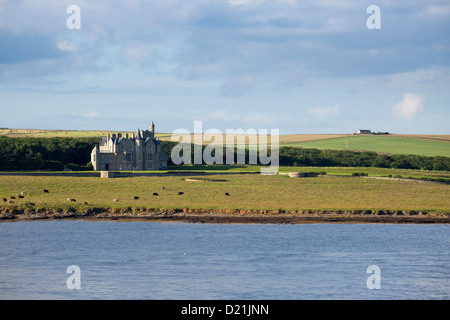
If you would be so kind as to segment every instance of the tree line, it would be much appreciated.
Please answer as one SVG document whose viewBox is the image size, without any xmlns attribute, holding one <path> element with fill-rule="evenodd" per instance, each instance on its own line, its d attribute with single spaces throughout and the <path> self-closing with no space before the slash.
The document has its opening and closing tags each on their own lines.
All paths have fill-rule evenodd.
<svg viewBox="0 0 450 320">
<path fill-rule="evenodd" d="M 99 144 L 99 138 L 10 138 L 3 135 L 0 139 L 0 171 L 23 170 L 63 170 L 65 166 L 73 170 L 91 170 L 90 157 L 92 149 Z M 427 156 L 393 154 L 389 155 L 363 151 L 333 150 L 322 150 L 310 148 L 286 147 L 279 147 L 279 165 L 284 166 L 347 167 L 375 167 L 405 169 L 417 169 L 450 171 L 450 157 L 436 156 L 431 157 Z M 173 164 L 171 160 L 171 149 L 178 143 L 169 141 L 161 141 L 162 146 L 167 155 L 169 165 Z M 249 163 L 249 152 L 245 149 L 245 164 Z M 224 147 L 224 158 L 223 163 L 227 163 L 225 157 L 226 151 Z"/>
<path fill-rule="evenodd" d="M 92 149 L 99 143 L 99 138 L 61 138 L 57 137 L 51 138 L 34 138 L 30 137 L 24 138 L 11 138 L 3 136 L 0 139 L 0 171 L 23 170 L 53 170 L 62 171 L 66 165 L 73 170 L 91 170 L 93 166 L 88 166 Z"/>
<path fill-rule="evenodd" d="M 332 150 L 327 149 L 323 150 L 308 148 L 282 147 L 280 150 L 280 166 L 304 166 L 333 167 L 337 166 L 344 167 L 376 167 L 385 168 L 408 169 L 431 170 L 435 170 L 450 171 L 450 158 L 442 156 L 426 156 L 414 155 L 392 154 L 379 154 L 375 152 L 364 151 Z"/>
</svg>

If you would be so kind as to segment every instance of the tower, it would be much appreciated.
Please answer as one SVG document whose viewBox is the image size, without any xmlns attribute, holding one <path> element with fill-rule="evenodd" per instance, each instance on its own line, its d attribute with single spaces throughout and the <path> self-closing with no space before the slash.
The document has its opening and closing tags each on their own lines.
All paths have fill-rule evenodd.
<svg viewBox="0 0 450 320">
<path fill-rule="evenodd" d="M 138 128 L 136 135 L 136 139 L 134 141 L 134 168 L 138 170 L 144 170 L 143 163 L 143 156 L 145 145 L 143 131 L 142 131 Z"/>
<path fill-rule="evenodd" d="M 155 130 L 155 127 L 153 121 L 150 123 L 149 130 L 152 134 L 154 134 Z"/>
<path fill-rule="evenodd" d="M 99 170 L 98 164 L 99 160 L 99 154 L 100 152 L 98 146 L 95 146 L 92 152 L 91 153 L 91 162 L 95 171 Z"/>
</svg>

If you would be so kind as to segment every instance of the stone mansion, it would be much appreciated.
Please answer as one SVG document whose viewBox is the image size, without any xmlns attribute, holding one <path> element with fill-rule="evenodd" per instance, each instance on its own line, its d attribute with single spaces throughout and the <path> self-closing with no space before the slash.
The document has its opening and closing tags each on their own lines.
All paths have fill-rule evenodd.
<svg viewBox="0 0 450 320">
<path fill-rule="evenodd" d="M 130 137 L 127 132 L 124 137 L 119 133 L 105 136 L 101 138 L 99 147 L 95 146 L 91 154 L 91 160 L 94 170 L 99 171 L 122 170 L 154 170 L 167 169 L 167 157 L 161 145 L 159 139 L 154 138 L 155 128 L 153 122 L 151 122 L 149 129 L 144 131 L 138 129 L 138 131 Z"/>
</svg>

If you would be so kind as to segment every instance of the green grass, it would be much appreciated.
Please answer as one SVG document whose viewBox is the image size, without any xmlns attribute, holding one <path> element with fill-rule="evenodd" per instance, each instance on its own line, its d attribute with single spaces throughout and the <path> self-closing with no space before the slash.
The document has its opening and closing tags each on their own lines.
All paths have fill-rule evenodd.
<svg viewBox="0 0 450 320">
<path fill-rule="evenodd" d="M 425 170 L 403 169 L 382 168 L 372 167 L 304 167 L 280 166 L 278 172 L 282 173 L 300 172 L 324 172 L 328 175 L 348 176 L 352 176 L 353 173 L 365 173 L 369 176 L 374 177 L 397 177 L 421 179 L 428 178 L 441 179 L 450 182 L 450 172 L 446 171 L 433 171 Z M 218 173 L 223 172 L 260 172 L 260 167 L 255 165 L 185 165 L 181 166 L 170 166 L 170 170 L 164 172 L 182 172 L 191 171 L 214 172 Z"/>
<path fill-rule="evenodd" d="M 428 156 L 445 156 L 450 157 L 450 143 L 439 141 L 432 141 L 420 139 L 391 136 L 383 136 L 351 136 L 303 142 L 295 142 L 288 144 L 291 146 L 299 146 L 307 148 L 328 149 L 337 149 L 360 150 L 371 151 L 383 153 L 400 154 L 410 154 Z"/>
<path fill-rule="evenodd" d="M 355 173 L 364 173 L 371 177 L 396 177 L 422 179 L 426 178 L 437 179 L 441 179 L 450 182 L 450 171 L 432 171 L 426 170 L 404 169 L 381 168 L 371 167 L 305 167 L 281 166 L 278 171 L 279 173 L 302 172 L 324 172 L 328 175 L 345 176 L 351 176 Z M 169 166 L 169 170 L 143 171 L 122 171 L 120 172 L 141 173 L 153 173 L 162 174 L 174 172 L 187 172 L 224 173 L 260 173 L 260 166 L 254 165 L 175 165 Z M 90 173 L 91 171 L 19 171 L 15 172 L 4 172 L 10 175 L 16 173 L 20 174 L 27 173 L 71 174 L 72 175 Z"/>
<path fill-rule="evenodd" d="M 216 209 L 301 210 L 419 210 L 450 213 L 450 186 L 442 184 L 424 183 L 413 181 L 402 181 L 339 177 L 291 178 L 281 175 L 270 176 L 256 175 L 218 175 L 216 176 L 193 176 L 194 179 L 207 179 L 215 181 L 186 181 L 186 177 L 144 177 L 105 179 L 85 177 L 41 177 L 19 176 L 0 176 L 0 198 L 15 195 L 23 190 L 28 191 L 24 199 L 17 199 L 15 205 L 9 205 L 1 202 L 0 206 L 26 208 L 37 210 L 53 209 L 78 211 L 90 208 L 125 208 L 135 211 L 165 208 Z M 74 198 L 78 202 L 68 202 L 66 198 Z M 121 200 L 117 203 L 112 201 L 115 197 Z M 50 193 L 43 193 L 43 189 L 48 189 Z M 185 192 L 181 197 L 177 194 L 181 191 Z M 157 192 L 159 196 L 152 196 L 153 192 Z M 225 192 L 229 192 L 231 196 L 225 196 Z M 83 200 L 89 205 L 82 205 Z M 134 201 L 135 196 L 141 197 Z"/>
</svg>

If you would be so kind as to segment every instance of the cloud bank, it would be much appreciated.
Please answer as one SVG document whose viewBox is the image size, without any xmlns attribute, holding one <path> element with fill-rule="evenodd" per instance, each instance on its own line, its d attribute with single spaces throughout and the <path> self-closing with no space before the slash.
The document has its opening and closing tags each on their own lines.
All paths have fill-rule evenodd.
<svg viewBox="0 0 450 320">
<path fill-rule="evenodd" d="M 222 110 L 228 117 L 216 115 L 214 126 L 228 125 L 232 117 L 255 128 L 259 123 L 291 132 L 340 132 L 343 127 L 354 130 L 360 127 L 378 127 L 380 131 L 409 130 L 414 127 L 407 124 L 414 122 L 424 131 L 437 129 L 447 131 L 450 78 L 450 3 L 438 0 L 424 1 L 418 0 L 380 1 L 382 25 L 381 30 L 368 30 L 366 25 L 368 1 L 290 0 L 132 0 L 128 1 L 46 0 L 39 1 L 3 0 L 0 4 L 0 83 L 2 126 L 46 126 L 46 119 L 66 116 L 66 126 L 79 124 L 69 117 L 75 109 L 87 114 L 91 111 L 108 116 L 112 127 L 133 124 L 144 118 L 166 120 L 167 128 L 184 127 L 183 121 L 190 121 L 205 117 L 215 110 Z M 81 11 L 81 30 L 68 30 L 66 23 L 68 5 L 77 4 Z M 12 106 L 25 110 L 20 118 L 12 112 Z M 431 117 L 428 122 L 417 123 L 418 114 Z M 409 93 L 394 107 L 388 101 L 397 101 L 405 92 Z M 120 110 L 130 110 L 125 118 Z M 38 114 L 40 123 L 33 124 Z M 427 96 L 426 110 L 423 102 Z M 93 119 L 90 126 L 98 124 Z"/>
<path fill-rule="evenodd" d="M 424 109 L 424 98 L 421 94 L 407 93 L 403 95 L 403 99 L 393 107 L 394 115 L 398 118 L 402 120 L 411 121 L 415 115 L 423 111 Z"/>
</svg>

